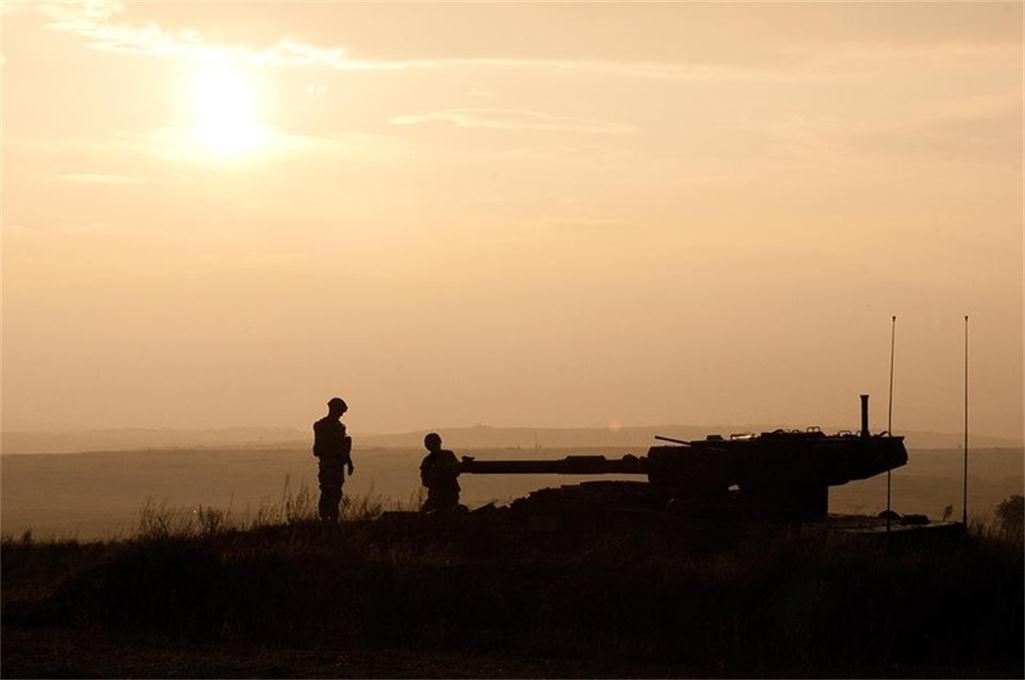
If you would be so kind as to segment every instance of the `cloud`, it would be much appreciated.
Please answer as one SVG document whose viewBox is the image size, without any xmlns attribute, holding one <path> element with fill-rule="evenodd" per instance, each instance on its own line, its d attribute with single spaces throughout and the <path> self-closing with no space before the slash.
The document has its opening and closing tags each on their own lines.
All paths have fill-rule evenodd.
<svg viewBox="0 0 1025 680">
<path fill-rule="evenodd" d="M 78 173 L 56 175 L 51 181 L 93 184 L 108 184 L 113 185 L 136 184 L 143 182 L 140 178 L 127 176 L 104 174 Z"/>
<path fill-rule="evenodd" d="M 413 125 L 434 122 L 443 122 L 466 128 L 478 128 L 512 130 L 540 130 L 605 134 L 630 134 L 637 130 L 631 126 L 622 124 L 579 118 L 554 116 L 532 111 L 501 109 L 476 108 L 474 109 L 453 109 L 423 114 L 402 115 L 391 118 L 390 122 L 395 125 Z"/>
<path fill-rule="evenodd" d="M 111 20 L 125 11 L 123 3 L 104 0 L 85 0 L 81 2 L 45 2 L 32 5 L 50 20 L 49 27 L 54 30 L 72 33 L 86 39 L 90 47 L 101 50 L 158 56 L 175 56 L 189 58 L 224 58 L 239 50 L 205 44 L 197 31 L 187 29 L 175 32 L 169 31 L 152 22 L 139 26 L 116 23 Z"/>
<path fill-rule="evenodd" d="M 347 52 L 344 48 L 321 48 L 287 38 L 270 47 L 253 51 L 248 51 L 246 58 L 254 63 L 281 66 L 324 66 L 339 69 L 350 67 L 355 68 L 356 63 L 348 59 Z"/>
<path fill-rule="evenodd" d="M 895 156 L 905 159 L 917 158 L 930 160 L 962 163 L 971 162 L 992 162 L 1004 167 L 1016 167 L 1020 180 L 1020 165 L 1008 165 L 1012 149 L 1022 149 L 1022 103 L 1010 101 L 1005 106 L 988 109 L 980 106 L 975 110 L 950 111 L 903 122 L 847 131 L 844 141 L 867 153 Z"/>
<path fill-rule="evenodd" d="M 742 119 L 731 124 L 719 126 L 719 130 L 747 140 L 767 156 L 827 164 L 878 162 L 882 159 L 900 157 L 905 163 L 946 161 L 1007 163 L 1009 150 L 1020 149 L 1022 140 L 1022 106 L 1020 94 L 959 98 L 952 98 L 940 104 L 929 102 L 907 110 L 888 111 L 885 116 L 791 115 L 781 119 Z"/>
<path fill-rule="evenodd" d="M 110 225 L 99 222 L 87 222 L 85 223 L 66 223 L 58 227 L 58 230 L 67 234 L 80 234 L 84 235 L 95 234 L 111 231 Z"/>
<path fill-rule="evenodd" d="M 120 20 L 127 6 L 112 0 L 82 0 L 78 2 L 49 2 L 27 3 L 8 0 L 2 4 L 5 13 L 31 8 L 47 16 L 53 29 L 80 35 L 95 49 L 161 57 L 286 67 L 316 67 L 344 71 L 392 71 L 467 68 L 502 70 L 533 70 L 550 76 L 573 75 L 671 81 L 748 80 L 790 82 L 811 77 L 835 78 L 839 75 L 875 75 L 880 69 L 891 70 L 895 64 L 919 65 L 920 58 L 949 60 L 952 64 L 980 61 L 1019 64 L 1020 44 L 933 43 L 896 47 L 888 43 L 834 41 L 826 48 L 819 44 L 790 45 L 780 48 L 775 55 L 783 60 L 743 66 L 728 64 L 528 58 L 475 58 L 364 59 L 355 57 L 343 46 L 319 46 L 288 36 L 269 46 L 257 47 L 208 43 L 198 31 L 191 29 L 171 31 L 153 22 L 135 26 Z"/>
<path fill-rule="evenodd" d="M 216 159 L 230 165 L 240 158 L 251 159 L 266 159 L 286 155 L 306 153 L 323 144 L 324 138 L 286 133 L 270 125 L 251 126 L 243 140 L 242 148 L 221 153 L 203 143 L 203 139 L 194 128 L 178 126 L 165 127 L 144 135 L 122 135 L 126 138 L 142 144 L 147 151 L 153 155 L 167 159 L 180 161 L 209 162 Z"/>
<path fill-rule="evenodd" d="M 346 48 L 318 46 L 287 37 L 270 46 L 256 49 L 243 45 L 220 45 L 207 43 L 198 31 L 191 29 L 170 31 L 152 22 L 141 25 L 131 25 L 114 20 L 126 11 L 123 3 L 104 0 L 87 0 L 79 3 L 47 2 L 31 5 L 50 19 L 50 28 L 84 37 L 93 49 L 143 55 L 199 60 L 228 61 L 258 65 L 321 67 L 345 71 L 392 71 L 434 69 L 454 67 L 540 70 L 553 75 L 574 74 L 665 80 L 699 80 L 753 75 L 757 71 L 713 65 L 585 60 L 500 58 L 439 58 L 379 60 L 353 58 Z"/>
</svg>

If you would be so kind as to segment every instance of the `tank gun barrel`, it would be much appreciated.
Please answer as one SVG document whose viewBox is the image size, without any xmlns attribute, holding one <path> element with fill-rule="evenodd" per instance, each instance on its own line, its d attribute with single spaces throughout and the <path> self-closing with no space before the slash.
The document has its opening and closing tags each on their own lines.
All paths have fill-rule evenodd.
<svg viewBox="0 0 1025 680">
<path fill-rule="evenodd" d="M 660 435 L 653 435 L 654 439 L 682 445 L 686 446 L 690 446 L 691 442 L 684 440 L 679 439 Z"/>
<path fill-rule="evenodd" d="M 459 465 L 460 474 L 555 474 L 578 475 L 611 474 L 637 474 L 646 475 L 648 471 L 648 463 L 646 458 L 629 455 L 616 459 L 608 459 L 600 455 L 581 455 L 549 460 L 478 460 L 465 455 Z"/>
</svg>

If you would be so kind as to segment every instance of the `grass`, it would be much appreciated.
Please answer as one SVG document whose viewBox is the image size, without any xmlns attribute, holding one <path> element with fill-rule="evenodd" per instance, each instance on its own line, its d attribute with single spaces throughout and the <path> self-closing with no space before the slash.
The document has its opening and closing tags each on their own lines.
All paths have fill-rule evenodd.
<svg viewBox="0 0 1025 680">
<path fill-rule="evenodd" d="M 244 531 L 273 526 L 289 526 L 317 521 L 318 517 L 316 492 L 303 482 L 293 491 L 290 478 L 286 476 L 280 500 L 274 502 L 264 501 L 252 512 L 247 510 L 241 514 L 233 514 L 230 506 L 225 510 L 209 506 L 183 507 L 169 505 L 166 500 L 147 499 L 140 510 L 138 523 L 134 538 L 142 539 L 212 535 L 229 531 Z M 385 500 L 371 491 L 369 494 L 352 497 L 348 495 L 343 497 L 339 518 L 344 522 L 364 521 L 379 517 L 388 506 Z M 418 510 L 423 501 L 419 494 L 414 494 L 407 503 L 392 504 L 392 510 Z"/>
<path fill-rule="evenodd" d="M 1022 675 L 1023 646 L 1023 561 L 1021 536 L 978 525 L 959 540 L 899 547 L 780 527 L 740 525 L 710 527 L 675 518 L 648 517 L 539 523 L 505 514 L 443 517 L 382 515 L 383 505 L 371 497 L 348 502 L 342 527 L 325 526 L 314 520 L 314 498 L 302 487 L 293 493 L 286 486 L 281 501 L 242 518 L 204 508 L 182 510 L 151 503 L 143 509 L 137 536 L 103 543 L 35 542 L 30 536 L 4 539 L 2 546 L 4 626 L 100 630 L 147 639 L 317 649 L 369 649 L 442 650 L 457 654 L 499 653 L 537 658 L 585 659 L 621 669 L 630 664 L 680 664 L 699 675 Z"/>
</svg>

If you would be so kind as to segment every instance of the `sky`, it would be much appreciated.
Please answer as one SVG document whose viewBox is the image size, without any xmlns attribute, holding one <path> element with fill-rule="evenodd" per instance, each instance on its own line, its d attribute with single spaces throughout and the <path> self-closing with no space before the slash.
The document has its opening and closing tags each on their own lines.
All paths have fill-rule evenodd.
<svg viewBox="0 0 1025 680">
<path fill-rule="evenodd" d="M 971 431 L 1021 439 L 1023 417 L 1023 7 L 1021 3 L 681 3 L 647 4 L 31 3 L 2 4 L 2 413 L 4 428 L 309 426 L 335 394 L 349 401 L 349 430 L 381 432 L 468 425 L 621 427 L 627 425 L 765 423 L 858 427 L 858 393 L 873 395 L 873 430 L 885 430 L 892 315 L 897 315 L 892 429 L 955 432 L 963 425 L 964 315 L 970 315 Z"/>
</svg>

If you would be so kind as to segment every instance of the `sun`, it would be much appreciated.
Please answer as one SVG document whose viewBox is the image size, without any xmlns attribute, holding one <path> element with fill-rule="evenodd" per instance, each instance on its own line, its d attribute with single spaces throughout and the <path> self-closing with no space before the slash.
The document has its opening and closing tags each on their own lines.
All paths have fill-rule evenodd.
<svg viewBox="0 0 1025 680">
<path fill-rule="evenodd" d="M 238 70 L 226 65 L 211 65 L 200 72 L 194 82 L 192 89 L 192 111 L 194 118 L 192 137 L 199 146 L 210 153 L 219 156 L 233 156 L 252 151 L 261 145 L 266 139 L 266 128 L 260 123 L 258 113 L 259 107 L 253 83 Z"/>
</svg>

